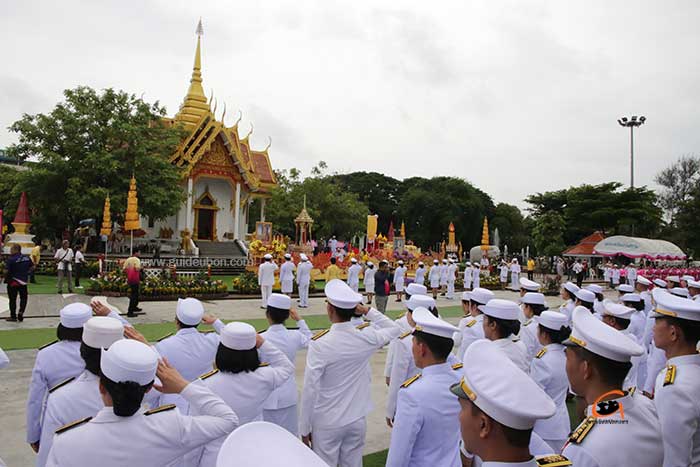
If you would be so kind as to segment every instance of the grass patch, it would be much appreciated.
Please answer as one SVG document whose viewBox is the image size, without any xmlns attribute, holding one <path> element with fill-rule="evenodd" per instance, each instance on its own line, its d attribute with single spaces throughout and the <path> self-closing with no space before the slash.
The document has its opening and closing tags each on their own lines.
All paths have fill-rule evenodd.
<svg viewBox="0 0 700 467">
<path fill-rule="evenodd" d="M 385 450 L 370 454 L 363 457 L 363 467 L 380 467 L 385 466 L 388 454 L 388 450 Z"/>
<path fill-rule="evenodd" d="M 9 350 L 36 349 L 56 339 L 56 328 L 35 328 L 33 329 L 26 329 L 4 330 L 0 331 L 0 349 Z M 147 323 L 134 326 L 150 341 L 153 342 L 166 335 L 175 332 L 176 328 L 174 323 Z M 326 315 L 310 315 L 305 317 L 306 322 L 311 329 L 325 329 L 331 325 Z M 454 317 L 461 316 L 461 307 L 455 306 L 442 308 L 440 312 L 442 317 Z M 252 325 L 259 331 L 267 329 L 268 325 L 266 318 L 241 320 Z M 401 310 L 388 311 L 386 315 L 394 319 L 402 313 Z M 210 326 L 199 326 L 202 331 L 211 330 Z M 288 320 L 287 326 L 294 327 L 296 323 Z"/>
</svg>

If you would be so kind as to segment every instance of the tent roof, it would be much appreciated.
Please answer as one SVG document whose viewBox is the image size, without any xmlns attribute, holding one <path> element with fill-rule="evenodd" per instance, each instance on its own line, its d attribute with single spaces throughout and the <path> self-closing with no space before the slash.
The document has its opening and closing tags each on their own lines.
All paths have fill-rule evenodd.
<svg viewBox="0 0 700 467">
<path fill-rule="evenodd" d="M 577 245 L 570 247 L 561 254 L 564 256 L 586 257 L 595 256 L 600 256 L 593 253 L 593 249 L 597 243 L 605 239 L 603 233 L 599 231 L 595 231 L 595 232 L 581 240 Z"/>
<path fill-rule="evenodd" d="M 611 256 L 622 255 L 631 258 L 645 258 L 653 260 L 679 260 L 686 259 L 686 256 L 680 248 L 674 244 L 666 240 L 642 238 L 622 236 L 613 236 L 605 239 L 596 244 L 593 250 L 594 254 L 598 254 L 604 256 Z"/>
</svg>

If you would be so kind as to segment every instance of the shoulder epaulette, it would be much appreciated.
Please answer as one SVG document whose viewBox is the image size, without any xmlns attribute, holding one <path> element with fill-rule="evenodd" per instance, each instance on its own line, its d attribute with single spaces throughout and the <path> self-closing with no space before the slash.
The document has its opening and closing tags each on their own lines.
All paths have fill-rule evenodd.
<svg viewBox="0 0 700 467">
<path fill-rule="evenodd" d="M 532 319 L 530 319 L 526 320 L 523 324 L 524 326 L 528 326 L 532 321 Z"/>
<path fill-rule="evenodd" d="M 55 385 L 49 389 L 49 393 L 53 393 L 56 390 L 66 385 L 75 379 L 75 377 L 71 377 Z"/>
<path fill-rule="evenodd" d="M 318 332 L 311 337 L 312 341 L 313 339 L 314 341 L 319 339 L 325 335 L 331 330 L 329 329 L 325 329 Z"/>
<path fill-rule="evenodd" d="M 219 371 L 217 368 L 206 373 L 201 375 L 199 378 L 200 380 L 204 380 L 218 373 Z"/>
<path fill-rule="evenodd" d="M 587 417 L 574 431 L 568 438 L 569 442 L 576 444 L 580 444 L 596 424 L 596 419 L 593 417 Z"/>
<path fill-rule="evenodd" d="M 144 412 L 144 415 L 148 416 L 159 413 L 175 409 L 177 405 L 173 404 L 167 404 Z"/>
<path fill-rule="evenodd" d="M 627 391 L 628 395 L 633 396 L 637 388 L 635 387 L 637 386 L 633 386 L 627 389 Z"/>
<path fill-rule="evenodd" d="M 267 362 L 260 362 L 258 366 L 259 367 L 266 367 L 271 365 Z"/>
<path fill-rule="evenodd" d="M 476 319 L 472 319 L 471 321 L 466 324 L 466 327 L 470 327 L 474 326 L 477 322 L 477 320 Z"/>
<path fill-rule="evenodd" d="M 421 377 L 421 373 L 419 373 L 403 382 L 401 386 L 402 388 L 406 388 L 416 381 Z"/>
<path fill-rule="evenodd" d="M 463 368 L 463 364 L 461 363 L 457 363 L 451 366 L 453 370 L 458 370 Z"/>
<path fill-rule="evenodd" d="M 520 338 L 516 336 L 516 338 L 515 336 L 512 340 L 512 342 L 516 342 L 520 341 Z"/>
<path fill-rule="evenodd" d="M 547 352 L 547 348 L 542 348 L 535 356 L 535 358 L 539 359 L 543 357 L 546 353 Z"/>
<path fill-rule="evenodd" d="M 356 329 L 361 330 L 371 325 L 370 324 L 369 322 L 368 322 L 366 322 L 361 324 L 357 326 L 356 325 Z"/>
<path fill-rule="evenodd" d="M 541 467 L 561 467 L 573 465 L 571 461 L 564 456 L 557 454 L 553 455 L 542 456 L 536 458 L 537 465 Z"/>
<path fill-rule="evenodd" d="M 60 434 L 65 432 L 73 428 L 88 422 L 93 418 L 91 417 L 85 417 L 87 418 L 80 419 L 69 423 L 59 428 L 55 431 L 55 434 Z"/>
<path fill-rule="evenodd" d="M 399 338 L 399 339 L 403 339 L 408 336 L 411 335 L 412 335 L 413 331 L 411 330 L 412 331 L 407 331 L 400 335 Z"/>
<path fill-rule="evenodd" d="M 174 333 L 172 332 L 167 334 L 166 334 L 157 339 L 157 342 L 160 342 L 173 335 Z"/>
<path fill-rule="evenodd" d="M 670 364 L 666 366 L 666 372 L 664 378 L 663 386 L 671 385 L 674 383 L 676 375 L 676 366 L 672 364 Z"/>
<path fill-rule="evenodd" d="M 399 319 L 403 318 L 406 314 L 406 312 L 404 312 L 400 313 L 397 317 L 397 319 Z"/>
<path fill-rule="evenodd" d="M 43 345 L 44 346 L 39 347 L 39 350 L 41 350 L 50 346 L 58 342 L 59 342 L 59 340 L 55 340 L 48 343 Z"/>
</svg>

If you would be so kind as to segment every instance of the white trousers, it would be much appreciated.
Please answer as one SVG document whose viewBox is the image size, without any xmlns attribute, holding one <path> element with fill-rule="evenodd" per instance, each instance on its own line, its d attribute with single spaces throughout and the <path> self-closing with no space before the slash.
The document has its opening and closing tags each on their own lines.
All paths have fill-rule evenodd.
<svg viewBox="0 0 700 467">
<path fill-rule="evenodd" d="M 308 306 L 309 290 L 309 283 L 305 283 L 307 284 L 299 284 L 298 286 L 300 301 L 300 306 L 304 307 Z"/>
<path fill-rule="evenodd" d="M 262 299 L 262 307 L 266 308 L 267 306 L 267 301 L 272 292 L 273 285 L 261 285 Z"/>
<path fill-rule="evenodd" d="M 322 460 L 332 467 L 362 467 L 362 460 L 363 448 L 365 443 L 366 427 L 367 429 L 365 417 L 339 428 L 322 428 L 312 431 L 312 444 L 314 452 L 322 458 Z"/>
<path fill-rule="evenodd" d="M 289 279 L 291 280 L 286 280 L 281 282 L 281 292 L 284 294 L 291 294 L 293 291 L 293 279 Z"/>
<path fill-rule="evenodd" d="M 298 432 L 298 423 L 297 404 L 289 407 L 277 409 L 263 409 L 263 420 L 280 426 L 296 436 Z"/>
<path fill-rule="evenodd" d="M 449 300 L 450 299 L 454 298 L 455 286 L 455 281 L 453 280 L 447 282 L 447 291 L 446 296 Z"/>
<path fill-rule="evenodd" d="M 359 282 L 351 282 L 353 283 L 348 282 L 348 286 L 355 292 L 358 293 L 359 291 Z"/>
</svg>

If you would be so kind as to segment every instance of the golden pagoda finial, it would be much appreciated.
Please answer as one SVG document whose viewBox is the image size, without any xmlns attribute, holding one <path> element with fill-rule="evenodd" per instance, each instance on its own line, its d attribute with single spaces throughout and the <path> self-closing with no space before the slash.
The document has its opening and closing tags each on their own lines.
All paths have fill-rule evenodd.
<svg viewBox="0 0 700 467">
<path fill-rule="evenodd" d="M 209 105 L 202 86 L 201 63 L 201 38 L 203 34 L 203 28 L 201 18 L 196 29 L 197 41 L 193 69 L 191 77 L 190 84 L 186 97 L 176 117 L 176 120 L 192 124 L 196 124 L 210 109 Z"/>
<path fill-rule="evenodd" d="M 242 112 L 239 108 L 238 114 L 238 118 L 234 124 L 233 127 L 237 127 L 237 126 L 240 122 L 242 118 Z"/>
<path fill-rule="evenodd" d="M 269 135 L 268 138 L 268 143 L 267 147 L 262 151 L 266 153 L 271 146 L 272 142 L 272 139 Z"/>
<path fill-rule="evenodd" d="M 224 102 L 224 108 L 221 119 L 222 125 L 225 126 L 225 122 L 226 108 L 226 102 Z"/>
<path fill-rule="evenodd" d="M 251 134 L 253 133 L 254 127 L 253 123 L 251 121 L 250 126 L 251 127 L 249 133 L 242 139 L 248 139 Z"/>
</svg>

